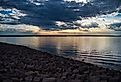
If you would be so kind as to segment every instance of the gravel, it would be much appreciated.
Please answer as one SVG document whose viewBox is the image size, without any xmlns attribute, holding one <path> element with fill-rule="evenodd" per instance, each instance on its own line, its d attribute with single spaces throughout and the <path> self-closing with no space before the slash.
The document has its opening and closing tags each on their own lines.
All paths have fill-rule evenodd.
<svg viewBox="0 0 121 82">
<path fill-rule="evenodd" d="M 121 72 L 119 71 L 114 70 L 100 67 L 97 66 L 92 64 L 82 62 L 68 58 L 66 58 L 59 56 L 53 55 L 48 53 L 35 50 L 24 46 L 8 44 L 6 43 L 0 43 L 0 82 L 121 82 Z"/>
</svg>

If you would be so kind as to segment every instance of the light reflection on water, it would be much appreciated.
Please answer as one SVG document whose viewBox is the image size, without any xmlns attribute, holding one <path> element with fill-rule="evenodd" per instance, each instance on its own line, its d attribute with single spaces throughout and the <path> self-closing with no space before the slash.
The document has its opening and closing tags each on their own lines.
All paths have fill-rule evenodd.
<svg viewBox="0 0 121 82">
<path fill-rule="evenodd" d="M 89 62 L 92 63 L 106 67 L 110 67 L 112 68 L 121 70 L 121 37 L 6 37 L 1 37 L 0 40 L 0 42 L 5 42 L 15 44 L 23 45 L 28 46 L 35 49 L 42 50 L 46 51 L 51 53 L 60 55 L 73 58 L 81 61 L 84 60 L 85 62 Z"/>
</svg>

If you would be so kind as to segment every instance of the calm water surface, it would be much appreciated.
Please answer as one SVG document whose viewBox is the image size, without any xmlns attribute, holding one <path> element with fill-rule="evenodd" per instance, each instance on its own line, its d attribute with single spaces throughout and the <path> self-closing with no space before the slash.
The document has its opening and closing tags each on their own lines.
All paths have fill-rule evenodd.
<svg viewBox="0 0 121 82">
<path fill-rule="evenodd" d="M 15 44 L 24 45 L 29 47 L 32 48 L 49 52 L 50 53 L 51 53 L 63 56 L 74 58 L 74 59 L 82 61 L 83 59 L 86 62 L 88 62 L 99 65 L 100 66 L 116 69 L 121 70 L 121 37 L 0 37 L 0 42 L 5 42 Z"/>
</svg>

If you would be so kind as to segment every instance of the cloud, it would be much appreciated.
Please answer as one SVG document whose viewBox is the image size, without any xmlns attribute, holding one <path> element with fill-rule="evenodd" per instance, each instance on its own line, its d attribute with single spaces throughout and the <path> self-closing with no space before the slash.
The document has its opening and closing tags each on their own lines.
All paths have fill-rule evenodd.
<svg viewBox="0 0 121 82">
<path fill-rule="evenodd" d="M 28 25 L 23 24 L 17 25 L 12 25 L 0 24 L 0 31 L 3 32 L 8 32 L 6 31 L 13 32 L 26 32 L 37 33 L 42 30 L 42 28 L 41 30 L 38 26 Z"/>
<path fill-rule="evenodd" d="M 63 0 L 66 1 L 70 1 L 68 2 L 74 1 L 78 3 L 79 2 L 87 3 L 89 1 L 85 0 Z"/>
<path fill-rule="evenodd" d="M 121 13 L 116 12 L 114 13 L 109 14 L 105 15 L 102 15 L 94 17 L 88 17 L 82 18 L 82 20 L 73 21 L 74 24 L 80 26 L 78 27 L 87 28 L 105 28 L 109 29 L 111 25 L 117 23 L 121 23 L 120 13 L 121 15 Z M 118 27 L 118 26 L 117 25 L 117 27 Z M 113 29 L 113 28 L 112 27 L 112 29 Z"/>
<path fill-rule="evenodd" d="M 11 25 L 5 26 L 4 24 L 3 31 L 4 30 L 8 28 L 10 31 L 10 29 L 14 29 L 14 31 L 30 31 L 35 32 L 33 28 L 34 27 L 36 31 L 38 33 L 42 26 L 43 29 L 50 29 L 50 30 L 54 28 L 54 29 L 58 30 L 58 29 L 66 31 L 68 31 L 63 29 L 69 29 L 74 31 L 76 31 L 71 28 L 78 28 L 82 30 L 82 28 L 84 32 L 89 31 L 87 32 L 100 31 L 98 30 L 104 31 L 108 29 L 114 30 L 112 29 L 114 28 L 110 28 L 111 24 L 118 23 L 120 23 L 121 20 L 120 20 L 119 16 L 121 16 L 119 13 L 113 11 L 118 8 L 117 3 L 117 1 L 115 0 L 94 0 L 94 3 L 93 0 L 88 0 L 92 2 L 88 3 L 87 4 L 87 0 L 24 0 L 23 1 L 19 0 L 10 0 L 12 1 L 7 0 L 8 2 L 3 3 L 5 8 L 9 9 L 10 12 L 11 11 L 12 11 L 16 18 L 17 17 L 21 20 L 19 20 L 22 25 L 20 25 L 12 26 L 15 28 L 10 28 Z M 16 7 L 15 12 L 13 12 L 14 10 L 10 10 L 15 7 Z M 6 15 L 11 17 L 11 13 L 10 13 Z M 83 6 L 82 3 L 77 3 L 79 2 L 84 2 Z M 21 16 L 24 14 L 26 14 L 26 16 Z M 24 28 L 21 27 L 23 24 Z M 38 27 L 36 29 L 34 26 Z M 75 1 L 76 2 L 71 2 L 71 1 Z M 22 29 L 18 29 L 18 27 L 20 28 Z M 7 28 L 4 28 L 4 27 L 8 27 Z M 107 14 L 110 13 L 112 13 L 111 14 Z M 115 12 L 113 13 L 110 12 Z M 104 14 L 106 15 L 101 15 Z M 10 5 L 11 4 L 13 5 Z M 16 14 L 17 13 L 19 14 Z"/>
<path fill-rule="evenodd" d="M 23 17 L 27 15 L 23 13 L 19 10 L 15 8 L 4 8 L 0 7 L 0 17 L 5 18 L 7 17 L 8 18 L 20 19 L 20 17 Z"/>
</svg>

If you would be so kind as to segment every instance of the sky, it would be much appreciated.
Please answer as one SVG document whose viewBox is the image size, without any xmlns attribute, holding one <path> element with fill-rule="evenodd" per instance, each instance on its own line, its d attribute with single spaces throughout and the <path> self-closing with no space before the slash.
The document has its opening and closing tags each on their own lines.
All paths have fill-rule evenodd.
<svg viewBox="0 0 121 82">
<path fill-rule="evenodd" d="M 0 0 L 0 31 L 9 31 L 15 32 L 13 31 L 22 32 L 38 32 L 42 30 L 64 30 L 71 29 L 69 30 L 73 31 L 73 29 L 78 29 L 82 31 L 90 31 L 88 32 L 103 31 L 120 31 L 121 29 L 121 12 L 120 0 L 21 0 L 15 0 L 17 1 L 11 0 Z M 12 25 L 12 29 L 11 27 Z"/>
</svg>

